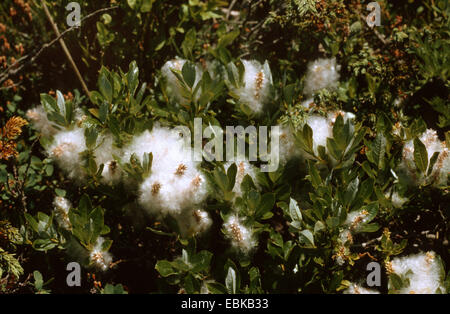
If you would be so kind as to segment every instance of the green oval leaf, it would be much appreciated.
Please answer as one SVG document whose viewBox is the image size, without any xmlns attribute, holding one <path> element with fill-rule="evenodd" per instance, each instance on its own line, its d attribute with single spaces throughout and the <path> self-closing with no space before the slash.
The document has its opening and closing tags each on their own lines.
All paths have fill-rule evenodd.
<svg viewBox="0 0 450 314">
<path fill-rule="evenodd" d="M 418 170 L 423 173 L 425 173 L 428 165 L 428 155 L 427 150 L 424 144 L 417 138 L 415 138 L 414 141 L 414 161 Z"/>
</svg>

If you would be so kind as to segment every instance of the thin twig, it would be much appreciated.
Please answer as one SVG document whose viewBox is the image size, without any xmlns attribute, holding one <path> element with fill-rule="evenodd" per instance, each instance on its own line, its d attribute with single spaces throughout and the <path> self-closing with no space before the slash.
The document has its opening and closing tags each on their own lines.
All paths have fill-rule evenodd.
<svg viewBox="0 0 450 314">
<path fill-rule="evenodd" d="M 67 58 L 73 69 L 81 84 L 83 89 L 88 97 L 89 99 L 90 97 L 90 93 L 88 88 L 80 72 L 69 51 L 62 37 L 59 40 L 61 46 Z M 45 0 L 40 0 L 46 15 L 55 33 L 58 37 L 62 35 L 59 31 L 58 27 L 55 23 L 45 3 Z"/>
<path fill-rule="evenodd" d="M 247 39 L 250 38 L 251 35 L 260 28 L 264 25 L 265 21 L 266 20 L 263 20 L 259 22 L 254 26 L 250 29 L 250 30 L 246 35 Z"/>
<path fill-rule="evenodd" d="M 237 1 L 238 0 L 233 0 L 229 6 L 227 10 L 226 18 L 224 19 L 228 20 L 232 9 Z"/>
<path fill-rule="evenodd" d="M 375 27 L 369 27 L 379 39 L 384 45 L 388 45 L 390 42 L 390 40 L 388 40 L 381 34 L 377 31 Z M 360 18 L 365 22 L 366 22 L 366 16 L 365 16 L 361 13 L 359 13 Z"/>
<path fill-rule="evenodd" d="M 35 53 L 31 53 L 24 56 L 19 59 L 14 63 L 9 66 L 5 71 L 0 74 L 0 85 L 5 81 L 12 75 L 14 75 L 21 71 L 27 65 L 32 63 L 42 54 L 44 50 L 55 44 L 57 42 L 63 37 L 70 32 L 74 30 L 79 28 L 79 26 L 72 26 L 61 33 L 61 34 L 51 41 L 45 44 Z M 86 20 L 100 13 L 118 8 L 118 5 L 113 7 L 104 8 L 93 12 L 81 19 L 80 24 L 81 24 Z M 24 63 L 19 66 L 23 61 Z"/>
<path fill-rule="evenodd" d="M 377 238 L 374 238 L 368 241 L 361 244 L 356 244 L 352 246 L 354 247 L 361 247 L 365 248 L 368 247 L 374 243 L 374 242 L 381 241 L 382 236 L 381 238 L 381 236 Z"/>
<path fill-rule="evenodd" d="M 29 169 L 31 165 L 31 159 L 32 161 L 31 155 L 28 161 L 26 169 L 23 175 L 23 179 L 21 183 L 20 190 L 19 190 L 21 197 L 21 201 L 23 206 L 24 212 L 27 212 L 27 204 L 26 200 L 27 198 L 25 192 L 25 183 L 26 185 Z M 30 150 L 30 156 L 34 147 L 39 140 L 39 137 L 35 139 L 31 145 Z"/>
<path fill-rule="evenodd" d="M 250 17 L 252 10 L 253 2 L 256 0 L 249 0 L 248 11 L 244 20 L 242 24 L 242 28 L 245 29 L 246 24 Z"/>
<path fill-rule="evenodd" d="M 6 187 L 10 194 L 14 197 L 16 197 L 16 192 L 11 189 L 9 182 L 9 174 L 7 171 L 6 176 L 7 176 L 6 179 Z"/>
<path fill-rule="evenodd" d="M 19 87 L 21 85 L 20 81 L 19 83 L 16 83 L 12 85 L 4 87 L 5 86 L 1 86 L 0 89 L 1 90 L 8 90 L 10 89 Z"/>
</svg>

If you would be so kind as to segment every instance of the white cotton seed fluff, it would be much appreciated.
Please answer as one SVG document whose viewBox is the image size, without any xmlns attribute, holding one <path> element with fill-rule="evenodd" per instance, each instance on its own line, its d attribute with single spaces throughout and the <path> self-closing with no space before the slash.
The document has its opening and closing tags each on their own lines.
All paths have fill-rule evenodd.
<svg viewBox="0 0 450 314">
<path fill-rule="evenodd" d="M 240 101 L 249 107 L 253 113 L 258 114 L 262 113 L 264 105 L 268 100 L 270 92 L 270 87 L 273 83 L 271 73 L 265 67 L 255 60 L 242 60 L 245 69 L 244 78 L 244 86 L 232 91 L 238 96 Z"/>
<path fill-rule="evenodd" d="M 301 151 L 296 144 L 294 135 L 288 126 L 279 126 L 278 131 L 272 131 L 271 137 L 278 136 L 279 140 L 279 161 L 283 166 L 288 161 L 294 158 L 301 156 Z"/>
<path fill-rule="evenodd" d="M 105 271 L 109 268 L 112 261 L 112 257 L 108 252 L 103 250 L 102 247 L 104 242 L 104 238 L 100 237 L 97 240 L 95 245 L 90 254 L 90 259 L 91 263 L 101 270 Z"/>
<path fill-rule="evenodd" d="M 327 89 L 331 90 L 336 88 L 338 84 L 340 66 L 336 64 L 336 58 L 330 59 L 319 59 L 315 61 L 308 64 L 308 68 L 306 77 L 305 82 L 304 95 L 313 95 L 317 91 L 323 89 Z"/>
<path fill-rule="evenodd" d="M 307 110 L 311 110 L 317 107 L 314 101 L 314 98 L 311 97 L 304 101 L 300 104 L 303 108 Z"/>
<path fill-rule="evenodd" d="M 101 182 L 109 185 L 113 184 L 117 184 L 120 181 L 122 173 L 118 163 L 116 160 L 110 160 L 105 163 L 104 164 L 104 169 L 103 167 Z"/>
<path fill-rule="evenodd" d="M 81 153 L 86 150 L 84 130 L 79 128 L 68 131 L 64 131 L 57 133 L 54 137 L 54 142 L 47 150 L 48 155 L 55 160 L 59 167 L 68 173 L 68 177 L 73 180 L 80 181 L 85 177 L 82 167 L 82 162 L 80 154 Z"/>
<path fill-rule="evenodd" d="M 204 201 L 207 195 L 206 179 L 201 172 L 196 170 L 186 171 L 186 173 L 179 175 L 175 173 L 174 167 L 167 167 L 165 168 L 156 170 L 141 184 L 139 202 L 145 209 L 154 214 L 179 214 L 183 209 L 192 208 Z M 187 169 L 193 168 L 193 164 L 185 165 Z"/>
<path fill-rule="evenodd" d="M 347 219 L 344 223 L 344 229 L 340 232 L 338 237 L 339 245 L 337 248 L 335 258 L 337 265 L 343 266 L 350 253 L 350 245 L 353 244 L 353 233 L 358 232 L 360 227 L 363 223 L 367 221 L 368 212 L 363 210 L 364 211 L 356 211 L 352 212 L 347 215 Z"/>
<path fill-rule="evenodd" d="M 346 122 L 350 119 L 351 120 L 355 119 L 355 115 L 354 114 L 349 112 L 345 112 L 341 110 L 336 110 L 336 111 L 329 112 L 327 116 L 331 126 L 333 126 L 336 120 L 339 115 L 343 117 L 344 124 Z"/>
<path fill-rule="evenodd" d="M 142 162 L 144 153 L 153 153 L 153 164 L 152 168 L 159 168 L 163 166 L 163 164 L 172 164 L 187 159 L 191 160 L 191 151 L 190 147 L 186 147 L 182 137 L 175 131 L 168 128 L 155 125 L 151 132 L 147 130 L 141 134 L 134 137 L 132 141 L 123 151 L 123 158 L 124 162 L 129 162 L 131 155 L 135 154 L 138 159 Z"/>
<path fill-rule="evenodd" d="M 27 110 L 26 117 L 31 121 L 34 126 L 42 135 L 47 136 L 51 136 L 57 133 L 58 129 L 56 124 L 48 120 L 48 118 L 43 106 L 38 106 L 38 107 L 31 109 Z"/>
<path fill-rule="evenodd" d="M 342 292 L 345 294 L 379 294 L 379 292 L 375 290 L 365 288 L 355 283 L 351 283 L 349 287 L 345 290 Z"/>
<path fill-rule="evenodd" d="M 311 114 L 307 117 L 306 122 L 312 130 L 313 134 L 313 150 L 316 155 L 318 155 L 318 147 L 323 146 L 328 154 L 327 145 L 327 138 L 333 138 L 333 127 L 336 120 L 340 114 L 343 118 L 345 124 L 349 119 L 353 120 L 355 117 L 353 113 L 345 112 L 339 110 L 328 113 L 327 118 L 316 114 Z M 333 157 L 329 155 L 331 162 L 335 163 L 336 161 Z M 303 151 L 304 157 L 308 158 L 309 154 Z"/>
<path fill-rule="evenodd" d="M 74 121 L 77 126 L 81 128 L 83 124 L 88 118 L 88 117 L 85 113 L 81 108 L 75 108 L 74 113 Z"/>
<path fill-rule="evenodd" d="M 185 209 L 192 209 L 204 201 L 208 194 L 206 179 L 199 169 L 199 162 L 193 160 L 192 150 L 190 146 L 187 146 L 177 132 L 163 127 L 155 126 L 151 132 L 147 131 L 140 135 L 135 137 L 130 145 L 124 149 L 123 159 L 127 162 L 132 154 L 136 154 L 137 158 L 142 161 L 144 153 L 153 153 L 153 159 L 150 177 L 145 178 L 140 187 L 139 203 L 152 214 L 179 214 Z"/>
<path fill-rule="evenodd" d="M 392 127 L 392 134 L 398 137 L 399 137 L 404 140 L 406 135 L 404 131 L 404 127 L 402 123 L 400 122 L 396 122 Z"/>
<path fill-rule="evenodd" d="M 347 214 L 347 218 L 344 224 L 344 229 L 340 233 L 338 238 L 340 243 L 336 255 L 336 263 L 341 266 L 345 263 L 346 257 L 350 253 L 349 244 L 353 244 L 353 234 L 359 232 L 363 224 L 367 222 L 370 217 L 369 212 L 364 209 L 360 210 L 353 211 Z"/>
<path fill-rule="evenodd" d="M 305 122 L 309 125 L 313 133 L 313 150 L 316 155 L 318 155 L 318 147 L 322 145 L 327 153 L 327 138 L 333 138 L 333 127 L 336 120 L 339 115 L 341 115 L 346 123 L 348 119 L 353 120 L 355 117 L 353 113 L 338 110 L 328 113 L 327 117 L 316 114 L 309 114 L 307 117 Z M 289 160 L 296 157 L 302 157 L 309 158 L 309 154 L 301 150 L 297 145 L 291 130 L 287 127 L 280 126 L 279 132 L 274 134 L 279 136 L 279 151 L 280 163 L 284 164 Z M 337 162 L 331 156 L 330 157 L 331 162 Z"/>
<path fill-rule="evenodd" d="M 318 146 L 324 146 L 326 149 L 326 140 L 328 137 L 332 137 L 332 128 L 330 122 L 324 117 L 317 115 L 310 115 L 307 119 L 307 123 L 313 131 L 313 150 L 316 155 L 318 155 Z"/>
<path fill-rule="evenodd" d="M 447 184 L 447 179 L 450 169 L 450 160 L 449 151 L 445 143 L 440 141 L 435 130 L 427 129 L 419 138 L 426 148 L 428 156 L 428 167 L 429 169 L 431 158 L 435 152 L 439 152 L 439 155 L 429 176 L 425 176 L 417 170 L 414 160 L 414 144 L 412 139 L 406 142 L 403 149 L 402 161 L 399 167 L 401 171 L 412 184 L 421 185 L 429 182 L 436 186 Z M 426 174 L 428 172 L 427 168 Z"/>
<path fill-rule="evenodd" d="M 121 178 L 122 172 L 117 161 L 115 160 L 114 156 L 121 157 L 121 150 L 114 145 L 114 140 L 112 135 L 109 134 L 100 136 L 97 141 L 97 146 L 94 152 L 95 159 L 98 166 L 104 164 L 101 181 L 106 184 L 115 184 L 119 182 Z"/>
<path fill-rule="evenodd" d="M 204 68 L 208 73 L 213 80 L 224 80 L 226 77 L 226 71 L 219 60 L 211 60 L 213 61 L 206 60 L 204 64 Z"/>
<path fill-rule="evenodd" d="M 435 252 L 431 251 L 426 253 L 421 253 L 404 257 L 393 259 L 390 264 L 392 270 L 396 275 L 409 277 L 409 286 L 402 288 L 398 293 L 405 294 L 434 294 L 439 288 L 442 293 L 446 293 L 445 288 L 442 283 L 440 263 L 439 262 Z"/>
<path fill-rule="evenodd" d="M 348 246 L 341 245 L 337 247 L 337 251 L 333 258 L 335 258 L 336 264 L 340 266 L 343 266 L 348 258 L 351 252 Z"/>
<path fill-rule="evenodd" d="M 350 232 L 351 231 L 358 232 L 362 225 L 366 223 L 370 217 L 370 215 L 368 211 L 364 209 L 360 210 L 353 211 L 348 213 L 347 218 L 344 224 L 349 227 Z"/>
<path fill-rule="evenodd" d="M 409 200 L 406 198 L 401 196 L 396 192 L 395 191 L 392 195 L 391 201 L 394 207 L 399 208 L 400 208 Z"/>
<path fill-rule="evenodd" d="M 352 242 L 353 244 L 353 237 L 351 231 L 348 229 L 344 229 L 339 235 L 339 239 L 341 243 L 341 244 L 345 244 L 347 242 L 351 244 Z"/>
<path fill-rule="evenodd" d="M 240 220 L 236 215 L 231 215 L 223 225 L 225 231 L 226 237 L 230 239 L 233 247 L 244 253 L 249 253 L 252 249 L 256 247 L 257 243 L 253 235 L 252 230 L 244 226 Z"/>
<path fill-rule="evenodd" d="M 235 181 L 235 184 L 232 191 L 235 193 L 235 197 L 242 197 L 242 194 L 241 185 L 245 176 L 248 175 L 251 177 L 256 187 L 258 188 L 258 184 L 256 174 L 256 167 L 251 164 L 250 164 L 248 160 L 244 160 L 246 161 L 230 161 L 224 164 L 224 167 L 227 172 L 229 168 L 234 162 L 236 165 L 237 169 Z"/>
<path fill-rule="evenodd" d="M 73 227 L 72 226 L 69 219 L 69 211 L 72 207 L 71 203 L 67 198 L 56 196 L 53 202 L 56 220 L 59 226 L 64 229 L 69 230 Z"/>
<path fill-rule="evenodd" d="M 177 57 L 177 58 L 166 62 L 161 70 L 163 76 L 167 82 L 167 91 L 168 95 L 173 97 L 178 103 L 183 104 L 187 102 L 187 100 L 184 95 L 182 91 L 182 86 L 180 82 L 177 77 L 173 74 L 172 70 L 176 70 L 181 72 L 183 67 L 187 60 L 183 59 Z M 194 86 L 195 87 L 201 79 L 203 72 L 200 66 L 196 65 L 196 76 Z M 200 89 L 195 96 L 198 97 L 202 94 Z"/>
<path fill-rule="evenodd" d="M 207 212 L 199 209 L 193 210 L 187 210 L 179 215 L 175 216 L 176 221 L 177 220 L 180 231 L 180 234 L 184 237 L 189 237 L 206 232 L 212 224 L 212 220 Z"/>
</svg>

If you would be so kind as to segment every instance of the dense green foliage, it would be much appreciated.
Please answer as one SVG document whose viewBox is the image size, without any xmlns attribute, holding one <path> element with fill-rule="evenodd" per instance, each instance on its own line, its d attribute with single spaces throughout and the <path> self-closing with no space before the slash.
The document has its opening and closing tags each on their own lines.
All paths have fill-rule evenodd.
<svg viewBox="0 0 450 314">
<path fill-rule="evenodd" d="M 0 5 L 0 138 L 0 293 L 73 293 L 185 293 L 340 293 L 354 282 L 365 282 L 367 264 L 374 260 L 382 265 L 382 293 L 396 293 L 409 282 L 389 269 L 392 258 L 432 250 L 438 257 L 444 290 L 450 291 L 449 208 L 447 172 L 443 183 L 436 184 L 444 153 L 430 155 L 420 135 L 432 128 L 448 153 L 450 140 L 449 73 L 450 31 L 449 24 L 450 4 L 443 0 L 379 2 L 382 8 L 382 26 L 371 28 L 366 25 L 366 3 L 361 1 L 265 0 L 226 1 L 218 0 L 168 1 L 164 0 L 80 1 L 83 16 L 109 5 L 118 7 L 90 18 L 63 37 L 91 93 L 86 95 L 58 43 L 45 48 L 41 55 L 16 73 L 4 74 L 15 61 L 28 54 L 32 55 L 56 37 L 39 1 L 5 0 Z M 201 117 L 203 126 L 270 126 L 282 124 L 292 130 L 296 147 L 305 154 L 280 165 L 277 171 L 246 176 L 238 182 L 239 165 L 224 167 L 223 162 L 202 161 L 201 166 L 210 190 L 202 209 L 211 216 L 212 226 L 205 234 L 186 237 L 172 217 L 151 215 L 139 207 L 137 186 L 152 172 L 152 154 L 116 160 L 126 180 L 110 185 L 101 180 L 105 165 L 95 159 L 100 137 L 110 133 L 118 150 L 127 147 L 135 136 L 160 125 L 169 127 L 186 126 L 194 133 L 194 120 Z M 83 128 L 86 148 L 81 154 L 81 170 L 87 176 L 81 183 L 66 174 L 48 152 L 53 139 L 25 122 L 15 128 L 10 118 L 27 116 L 27 110 L 42 104 L 50 121 L 59 129 Z M 236 90 L 244 85 L 244 60 L 257 59 L 273 77 L 267 108 L 259 116 L 240 100 Z M 335 58 L 340 66 L 340 78 L 335 89 L 322 89 L 313 95 L 314 109 L 305 109 L 308 63 L 320 58 Z M 258 242 L 250 254 L 232 249 L 223 223 L 237 212 Z M 355 113 L 355 120 L 336 115 L 326 145 L 317 147 L 313 139 L 317 131 L 306 123 L 311 112 L 324 117 L 339 110 Z M 173 70 L 184 101 L 177 100 L 160 68 L 176 56 L 188 60 L 179 70 Z M 71 228 L 61 227 L 54 207 L 54 197 L 65 197 L 73 203 L 67 217 Z M 67 30 L 65 0 L 46 4 L 60 30 Z M 67 262 L 82 264 L 82 288 L 66 286 Z M 408 179 L 400 169 L 404 160 L 404 147 L 409 141 L 414 148 L 412 163 L 418 176 Z M 114 257 L 106 272 L 95 266 L 91 259 L 101 236 L 100 250 Z M 348 223 L 349 213 L 364 213 L 357 226 Z M 350 241 L 342 242 L 342 230 L 349 230 Z M 394 193 L 405 200 L 400 206 L 394 200 Z M 8 126 L 17 133 L 8 135 Z M 235 185 L 242 183 L 237 194 Z"/>
</svg>

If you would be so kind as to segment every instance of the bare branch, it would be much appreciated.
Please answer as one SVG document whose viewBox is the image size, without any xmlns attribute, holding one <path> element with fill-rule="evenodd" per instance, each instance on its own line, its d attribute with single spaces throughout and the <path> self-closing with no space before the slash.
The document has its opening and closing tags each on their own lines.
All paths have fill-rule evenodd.
<svg viewBox="0 0 450 314">
<path fill-rule="evenodd" d="M 51 41 L 45 44 L 38 50 L 34 53 L 27 54 L 19 59 L 14 63 L 9 66 L 5 71 L 0 74 L 0 86 L 5 81 L 12 75 L 19 73 L 23 68 L 32 63 L 42 54 L 44 50 L 52 46 L 67 34 L 72 31 L 79 28 L 81 26 L 73 26 L 60 33 L 57 37 Z M 114 7 L 103 8 L 93 12 L 81 19 L 80 23 L 82 23 L 86 20 L 98 14 L 118 8 L 118 6 L 112 6 Z"/>
<path fill-rule="evenodd" d="M 88 97 L 89 99 L 90 97 L 90 93 L 88 88 L 77 66 L 72 57 L 70 52 L 65 43 L 62 37 L 58 40 L 67 58 L 73 69 L 81 84 L 83 89 Z M 59 31 L 58 27 L 54 21 L 46 5 L 44 0 L 40 0 L 46 15 L 56 35 L 59 37 L 61 34 Z"/>
<path fill-rule="evenodd" d="M 228 20 L 231 13 L 232 9 L 236 3 L 237 1 L 238 0 L 233 0 L 229 6 L 227 10 L 226 17 L 225 19 Z"/>
<path fill-rule="evenodd" d="M 377 31 L 375 27 L 369 27 L 374 33 L 383 44 L 386 45 L 390 43 L 390 40 L 388 40 L 381 34 Z M 366 22 L 366 18 L 362 13 L 358 12 L 359 13 L 359 17 L 365 22 Z"/>
</svg>

